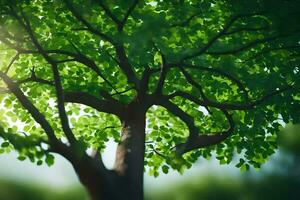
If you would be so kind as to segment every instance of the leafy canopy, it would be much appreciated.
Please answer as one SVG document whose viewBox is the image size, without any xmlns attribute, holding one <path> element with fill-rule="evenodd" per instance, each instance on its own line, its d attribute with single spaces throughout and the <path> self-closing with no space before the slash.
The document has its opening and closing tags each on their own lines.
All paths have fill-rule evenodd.
<svg viewBox="0 0 300 200">
<path fill-rule="evenodd" d="M 53 161 L 52 151 L 57 152 L 53 146 L 58 143 L 71 143 L 78 154 L 84 154 L 87 148 L 92 148 L 101 151 L 110 138 L 119 143 L 121 126 L 118 108 L 140 99 L 143 102 L 147 102 L 147 118 L 145 164 L 156 177 L 160 168 L 166 174 L 171 167 L 180 171 L 185 167 L 189 167 L 200 157 L 209 158 L 214 151 L 221 164 L 230 163 L 236 151 L 240 159 L 236 166 L 245 171 L 251 165 L 257 168 L 276 150 L 276 137 L 282 122 L 298 123 L 300 116 L 299 71 L 300 46 L 299 1 L 268 0 L 256 1 L 173 0 L 168 1 L 134 0 L 122 1 L 50 0 L 16 1 L 1 0 L 0 28 L 1 112 L 0 120 L 1 126 L 0 135 L 4 140 L 1 146 L 0 152 L 8 151 L 13 148 L 19 151 L 19 160 L 28 158 L 39 165 L 44 161 L 51 166 Z"/>
</svg>

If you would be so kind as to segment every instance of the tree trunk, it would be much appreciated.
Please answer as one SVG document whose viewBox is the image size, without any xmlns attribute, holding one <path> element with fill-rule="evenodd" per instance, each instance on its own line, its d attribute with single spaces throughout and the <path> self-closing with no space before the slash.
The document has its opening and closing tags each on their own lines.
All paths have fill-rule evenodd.
<svg viewBox="0 0 300 200">
<path fill-rule="evenodd" d="M 115 180 L 116 177 L 113 172 L 105 169 L 101 167 L 99 167 L 99 163 L 98 163 L 91 159 L 86 157 L 82 159 L 78 160 L 73 163 L 72 163 L 75 170 L 79 178 L 80 182 L 84 185 L 88 192 L 90 196 L 91 200 L 118 200 L 122 199 L 120 195 L 118 193 L 117 180 Z"/>
<path fill-rule="evenodd" d="M 137 110 L 135 111 L 133 110 L 129 111 L 127 116 L 122 121 L 122 134 L 121 143 L 118 145 L 116 157 L 115 170 L 118 175 L 121 179 L 122 190 L 123 196 L 123 200 L 143 200 L 143 185 L 144 163 L 145 141 L 145 113 L 136 112 L 141 109 L 139 109 L 136 107 L 132 108 Z"/>
<path fill-rule="evenodd" d="M 144 163 L 145 141 L 145 112 L 140 111 L 144 109 L 139 109 L 138 106 L 132 106 L 132 109 L 127 108 L 126 113 L 122 119 L 122 126 L 121 141 L 117 148 L 115 166 L 113 171 L 102 169 L 106 167 L 99 167 L 99 163 L 95 163 L 93 159 L 87 158 L 71 162 L 81 182 L 86 188 L 89 193 L 92 200 L 143 200 L 143 183 Z"/>
</svg>

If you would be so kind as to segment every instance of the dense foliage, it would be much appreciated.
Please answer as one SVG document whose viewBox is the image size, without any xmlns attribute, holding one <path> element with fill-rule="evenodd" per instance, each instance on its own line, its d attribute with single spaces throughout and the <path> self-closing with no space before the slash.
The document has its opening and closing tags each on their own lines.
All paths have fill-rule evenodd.
<svg viewBox="0 0 300 200">
<path fill-rule="evenodd" d="M 50 146 L 58 141 L 67 145 L 72 144 L 72 150 L 78 154 L 86 154 L 87 149 L 103 150 L 107 141 L 111 139 L 120 143 L 121 123 L 115 111 L 117 105 L 127 105 L 136 100 L 150 102 L 147 111 L 145 165 L 152 175 L 157 176 L 160 170 L 167 174 L 170 167 L 179 171 L 190 166 L 200 157 L 208 158 L 214 153 L 221 164 L 230 163 L 237 151 L 239 159 L 237 166 L 246 171 L 251 165 L 258 169 L 277 148 L 276 139 L 282 122 L 299 123 L 300 115 L 300 96 L 299 92 L 300 78 L 300 23 L 300 1 L 267 0 L 255 1 L 174 0 L 166 1 L 132 0 L 128 1 L 116 0 L 109 1 L 59 0 L 9 1 L 1 0 L 0 15 L 0 74 L 1 80 L 0 137 L 4 139 L 0 151 L 4 152 L 14 148 L 18 151 L 20 161 L 28 158 L 39 165 L 45 162 L 50 165 L 54 162 L 51 152 L 58 152 Z"/>
</svg>

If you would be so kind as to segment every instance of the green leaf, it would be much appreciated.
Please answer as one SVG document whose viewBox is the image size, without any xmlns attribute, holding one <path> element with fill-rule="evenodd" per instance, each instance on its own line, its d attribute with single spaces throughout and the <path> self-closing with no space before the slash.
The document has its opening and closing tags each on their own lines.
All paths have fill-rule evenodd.
<svg viewBox="0 0 300 200">
<path fill-rule="evenodd" d="M 167 165 L 163 165 L 162 168 L 162 170 L 164 174 L 168 174 L 169 170 L 169 167 Z"/>
<path fill-rule="evenodd" d="M 249 164 L 242 164 L 242 166 L 240 168 L 241 171 L 244 172 L 249 170 L 250 168 Z"/>
<path fill-rule="evenodd" d="M 42 160 L 38 160 L 37 163 L 38 167 L 39 166 L 43 164 L 43 161 Z"/>
<path fill-rule="evenodd" d="M 54 163 L 54 156 L 51 154 L 47 154 L 45 160 L 46 163 L 49 167 L 53 165 Z"/>
<path fill-rule="evenodd" d="M 27 158 L 24 156 L 18 156 L 18 158 L 17 159 L 21 161 L 23 161 Z"/>
<path fill-rule="evenodd" d="M 9 146 L 10 145 L 9 142 L 3 142 L 1 145 L 1 147 L 5 148 Z"/>
</svg>

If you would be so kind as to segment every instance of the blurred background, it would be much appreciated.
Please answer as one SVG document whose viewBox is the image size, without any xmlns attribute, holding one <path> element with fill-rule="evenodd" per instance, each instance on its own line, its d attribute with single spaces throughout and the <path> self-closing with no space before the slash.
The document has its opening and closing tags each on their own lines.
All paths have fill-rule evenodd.
<svg viewBox="0 0 300 200">
<path fill-rule="evenodd" d="M 288 125 L 280 132 L 279 143 L 279 149 L 260 170 L 250 169 L 250 171 L 242 172 L 233 165 L 219 165 L 218 161 L 213 158 L 209 160 L 200 159 L 192 168 L 188 170 L 182 175 L 172 172 L 167 175 L 163 174 L 156 178 L 145 175 L 145 190 L 146 200 L 222 200 L 300 200 L 300 125 Z M 20 162 L 17 158 L 17 154 L 12 152 L 7 154 L 5 153 L 0 155 L 0 200 L 89 200 L 88 196 L 84 188 L 80 184 L 70 164 L 61 157 L 56 155 L 55 165 L 51 167 L 43 166 L 37 166 L 27 161 Z M 104 161 L 107 167 L 112 167 L 114 159 L 112 153 L 116 145 L 111 142 L 108 149 L 104 154 Z"/>
</svg>

